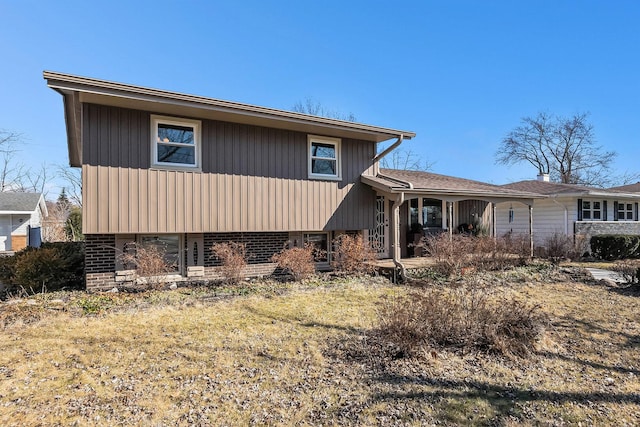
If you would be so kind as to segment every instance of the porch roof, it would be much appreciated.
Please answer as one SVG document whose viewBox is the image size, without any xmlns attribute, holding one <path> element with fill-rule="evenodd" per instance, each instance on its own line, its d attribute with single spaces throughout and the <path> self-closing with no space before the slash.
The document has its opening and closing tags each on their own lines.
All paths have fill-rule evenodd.
<svg viewBox="0 0 640 427">
<path fill-rule="evenodd" d="M 546 198 L 547 196 L 531 192 L 512 189 L 477 181 L 438 174 L 429 172 L 392 169 L 380 169 L 380 173 L 376 176 L 362 176 L 363 182 L 377 189 L 390 193 L 402 193 L 424 195 L 485 198 L 504 200 Z"/>
</svg>

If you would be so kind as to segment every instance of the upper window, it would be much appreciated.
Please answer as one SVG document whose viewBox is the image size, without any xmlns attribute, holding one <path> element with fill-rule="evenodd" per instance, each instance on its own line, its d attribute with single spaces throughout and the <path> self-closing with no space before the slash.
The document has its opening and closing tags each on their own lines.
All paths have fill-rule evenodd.
<svg viewBox="0 0 640 427">
<path fill-rule="evenodd" d="M 172 166 L 194 168 L 200 168 L 200 121 L 181 119 L 159 116 L 151 116 L 152 153 L 154 166 Z"/>
<path fill-rule="evenodd" d="M 600 220 L 602 217 L 602 210 L 600 201 L 582 201 L 582 216 L 583 220 Z"/>
<path fill-rule="evenodd" d="M 310 178 L 331 179 L 341 179 L 340 139 L 334 138 L 316 136 L 308 135 L 309 153 L 309 158 L 308 169 Z"/>
<path fill-rule="evenodd" d="M 633 204 L 631 203 L 618 202 L 617 207 L 618 208 L 617 215 L 617 219 L 622 221 L 623 220 L 627 220 L 632 221 L 633 219 Z"/>
</svg>

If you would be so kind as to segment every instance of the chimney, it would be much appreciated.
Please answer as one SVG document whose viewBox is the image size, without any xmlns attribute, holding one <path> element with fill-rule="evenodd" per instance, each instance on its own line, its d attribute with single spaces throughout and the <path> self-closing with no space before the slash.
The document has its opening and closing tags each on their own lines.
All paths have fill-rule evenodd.
<svg viewBox="0 0 640 427">
<path fill-rule="evenodd" d="M 550 177 L 548 173 L 542 173 L 537 175 L 537 181 L 546 182 L 550 182 Z"/>
</svg>

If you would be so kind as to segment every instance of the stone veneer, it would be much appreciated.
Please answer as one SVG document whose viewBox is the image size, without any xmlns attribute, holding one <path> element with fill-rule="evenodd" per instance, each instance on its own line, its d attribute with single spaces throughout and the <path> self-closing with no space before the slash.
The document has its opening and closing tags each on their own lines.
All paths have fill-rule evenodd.
<svg viewBox="0 0 640 427">
<path fill-rule="evenodd" d="M 574 223 L 574 232 L 575 236 L 583 236 L 586 247 L 584 248 L 585 252 L 590 252 L 590 240 L 592 236 L 599 235 L 613 234 L 626 235 L 640 235 L 640 222 L 636 221 L 580 221 Z"/>
<path fill-rule="evenodd" d="M 580 221 L 575 223 L 575 234 L 586 235 L 590 236 L 597 235 L 611 234 L 634 235 L 640 235 L 640 222 L 636 221 Z"/>
</svg>

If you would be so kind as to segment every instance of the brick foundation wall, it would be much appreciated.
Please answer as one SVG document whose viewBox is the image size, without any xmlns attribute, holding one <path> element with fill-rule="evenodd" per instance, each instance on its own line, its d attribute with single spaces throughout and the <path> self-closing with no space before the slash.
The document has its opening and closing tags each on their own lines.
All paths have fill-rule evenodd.
<svg viewBox="0 0 640 427">
<path fill-rule="evenodd" d="M 271 262 L 271 257 L 282 250 L 289 240 L 289 232 L 252 232 L 250 233 L 204 233 L 204 266 L 190 266 L 186 268 L 185 277 L 172 277 L 172 281 L 201 281 L 218 280 L 224 278 L 220 273 L 220 261 L 212 255 L 211 248 L 215 243 L 232 241 L 246 244 L 248 264 L 244 271 L 244 277 L 270 276 L 276 272 L 277 265 Z M 122 272 L 116 273 L 116 235 L 86 235 L 86 251 L 85 260 L 86 286 L 87 290 L 103 290 L 124 285 L 134 279 L 127 277 L 132 273 Z M 346 232 L 353 235 L 358 231 Z"/>
<path fill-rule="evenodd" d="M 115 266 L 116 248 L 115 235 L 101 234 L 89 234 L 85 236 L 85 282 L 87 290 L 101 289 L 115 286 Z"/>
<path fill-rule="evenodd" d="M 250 266 L 258 264 L 271 263 L 271 257 L 282 250 L 290 238 L 288 232 L 252 232 L 250 233 L 204 233 L 204 246 L 205 252 L 204 263 L 205 267 L 215 267 L 221 265 L 220 260 L 211 254 L 211 247 L 216 243 L 222 243 L 231 241 L 245 244 L 248 258 L 247 261 Z"/>
</svg>

